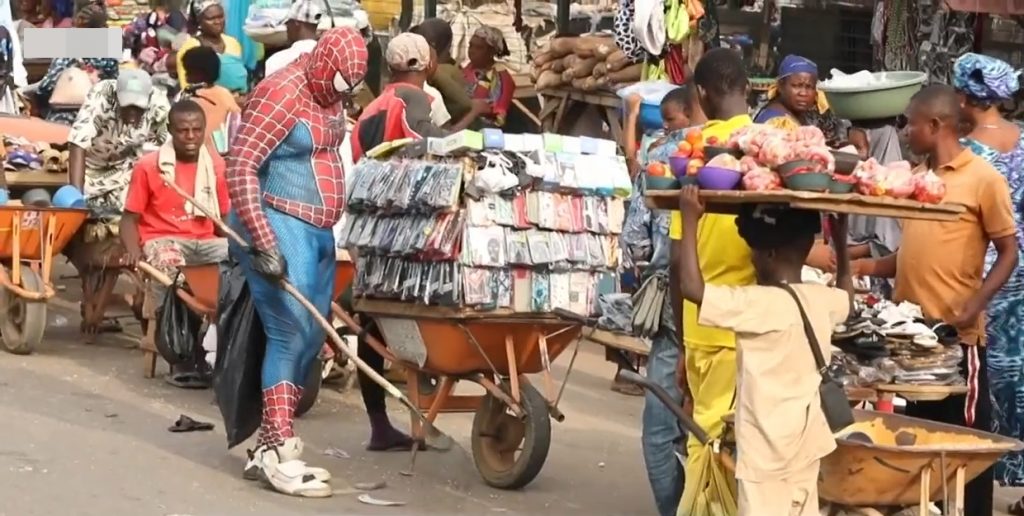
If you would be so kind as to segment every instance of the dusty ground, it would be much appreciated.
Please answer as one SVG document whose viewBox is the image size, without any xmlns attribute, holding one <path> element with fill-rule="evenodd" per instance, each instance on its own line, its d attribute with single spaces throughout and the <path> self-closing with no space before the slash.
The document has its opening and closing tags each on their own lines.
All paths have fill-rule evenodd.
<svg viewBox="0 0 1024 516">
<path fill-rule="evenodd" d="M 640 453 L 639 434 L 641 399 L 614 394 L 607 388 L 615 367 L 603 360 L 603 351 L 595 345 L 584 345 L 561 404 L 566 422 L 554 425 L 551 453 L 541 475 L 521 493 L 492 490 L 480 481 L 468 452 L 471 415 L 442 415 L 438 425 L 462 444 L 448 452 L 430 452 L 420 455 L 415 478 L 397 474 L 408 465 L 408 454 L 373 454 L 362 451 L 368 430 L 357 392 L 326 391 L 313 411 L 299 422 L 298 430 L 307 442 L 306 461 L 331 469 L 338 495 L 327 500 L 301 500 L 278 495 L 240 479 L 244 451 L 227 449 L 211 391 L 184 391 L 141 376 L 141 353 L 130 348 L 132 334 L 108 337 L 95 345 L 83 345 L 78 334 L 77 306 L 69 300 L 75 296 L 76 282 L 62 281 L 70 287 L 51 306 L 46 341 L 33 356 L 21 357 L 0 353 L 0 494 L 0 516 L 129 514 L 140 516 L 158 515 L 223 516 L 254 514 L 320 515 L 343 514 L 378 515 L 399 514 L 650 515 L 653 511 Z M 407 502 L 404 508 L 383 508 L 361 504 L 345 484 L 386 480 L 387 488 L 373 493 L 377 498 Z M 215 432 L 176 434 L 166 430 L 181 413 L 218 424 Z M 997 507 L 1003 507 L 1021 492 L 998 491 Z M 332 447 L 345 451 L 350 458 L 328 457 L 322 451 Z M 394 421 L 406 425 L 405 415 L 392 403 Z M 556 362 L 557 377 L 565 376 L 566 356 Z"/>
</svg>

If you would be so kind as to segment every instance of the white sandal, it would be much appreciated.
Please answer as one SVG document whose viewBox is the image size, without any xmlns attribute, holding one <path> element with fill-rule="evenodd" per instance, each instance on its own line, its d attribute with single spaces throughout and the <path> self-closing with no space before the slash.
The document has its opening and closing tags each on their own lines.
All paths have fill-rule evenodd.
<svg viewBox="0 0 1024 516">
<path fill-rule="evenodd" d="M 279 457 L 281 462 L 297 461 L 302 454 L 303 446 L 301 439 L 297 437 L 287 439 L 281 446 L 276 448 Z M 260 476 L 261 463 L 259 460 L 259 451 L 266 446 L 247 451 L 248 458 L 243 473 L 243 478 L 247 480 L 258 480 Z M 329 471 L 323 468 L 310 466 L 306 466 L 306 474 L 311 475 L 321 482 L 327 482 L 331 480 L 331 475 Z"/>
<path fill-rule="evenodd" d="M 259 474 L 261 479 L 270 484 L 273 489 L 281 493 L 292 496 L 316 498 L 324 498 L 332 496 L 332 488 L 326 483 L 316 478 L 303 461 L 295 459 L 283 460 L 290 453 L 287 444 L 280 447 L 274 447 L 267 445 L 257 448 L 253 454 L 253 458 L 259 465 Z"/>
</svg>

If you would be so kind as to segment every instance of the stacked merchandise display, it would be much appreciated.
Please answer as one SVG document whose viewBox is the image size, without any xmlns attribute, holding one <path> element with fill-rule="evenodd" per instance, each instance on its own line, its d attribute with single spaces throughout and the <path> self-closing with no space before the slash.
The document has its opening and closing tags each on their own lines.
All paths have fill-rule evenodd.
<svg viewBox="0 0 1024 516">
<path fill-rule="evenodd" d="M 493 130 L 482 134 L 467 131 L 428 144 L 434 155 L 420 158 L 363 159 L 356 167 L 348 204 L 348 215 L 337 245 L 357 251 L 357 274 L 354 285 L 355 296 L 514 313 L 545 313 L 559 308 L 586 315 L 595 314 L 598 294 L 615 291 L 619 257 L 618 238 L 625 214 L 624 201 L 631 188 L 624 160 L 615 154 L 615 142 L 553 135 L 505 135 Z"/>
</svg>

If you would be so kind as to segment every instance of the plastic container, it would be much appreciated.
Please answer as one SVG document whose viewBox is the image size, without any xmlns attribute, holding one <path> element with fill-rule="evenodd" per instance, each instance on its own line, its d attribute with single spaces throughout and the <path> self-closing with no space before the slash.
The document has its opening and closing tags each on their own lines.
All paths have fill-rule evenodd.
<svg viewBox="0 0 1024 516">
<path fill-rule="evenodd" d="M 817 167 L 817 164 L 811 161 L 805 160 L 795 160 L 783 164 L 778 167 L 778 174 L 784 178 L 789 175 L 796 174 L 801 174 L 813 170 Z"/>
<path fill-rule="evenodd" d="M 821 192 L 828 192 L 833 182 L 833 180 L 830 174 L 821 172 L 809 172 L 786 175 L 782 177 L 784 186 L 790 190 L 798 191 Z"/>
<path fill-rule="evenodd" d="M 26 206 L 41 207 L 51 207 L 51 197 L 47 190 L 43 188 L 34 188 L 26 191 L 21 198 L 22 204 Z"/>
<path fill-rule="evenodd" d="M 680 182 L 674 177 L 653 176 L 648 175 L 646 185 L 648 190 L 672 190 L 680 188 Z"/>
<path fill-rule="evenodd" d="M 830 178 L 828 190 L 829 193 L 840 194 L 847 194 L 852 192 L 855 186 L 855 183 L 838 181 L 834 178 Z"/>
<path fill-rule="evenodd" d="M 740 172 L 726 168 L 712 167 L 705 166 L 700 168 L 697 173 L 697 182 L 701 189 L 714 190 L 734 190 L 740 181 L 742 176 Z"/>
<path fill-rule="evenodd" d="M 656 130 L 662 128 L 664 124 L 660 110 L 660 105 L 666 94 L 680 86 L 665 81 L 642 81 L 617 90 L 617 94 L 623 101 L 633 94 L 639 94 L 643 99 L 640 110 L 639 122 L 644 130 Z"/>
<path fill-rule="evenodd" d="M 912 96 L 920 89 L 928 76 L 923 72 L 905 71 L 877 72 L 871 74 L 877 82 L 856 86 L 836 85 L 825 82 L 818 85 L 818 89 L 824 92 L 832 110 L 837 117 L 852 120 L 866 120 L 890 118 L 902 114 L 907 107 Z"/>
<path fill-rule="evenodd" d="M 696 176 L 683 176 L 681 177 L 677 177 L 678 182 L 681 188 L 683 186 L 694 185 L 698 185 L 698 180 Z"/>
<path fill-rule="evenodd" d="M 65 185 L 60 188 L 53 194 L 52 201 L 53 206 L 60 208 L 86 208 L 86 202 L 81 192 L 75 187 L 71 185 Z"/>
<path fill-rule="evenodd" d="M 848 175 L 852 173 L 861 160 L 859 155 L 850 153 L 832 150 L 831 153 L 835 160 L 835 173 L 843 175 Z"/>
<path fill-rule="evenodd" d="M 691 159 L 684 157 L 672 156 L 668 159 L 670 168 L 674 175 L 678 178 L 686 175 L 688 165 Z"/>
</svg>

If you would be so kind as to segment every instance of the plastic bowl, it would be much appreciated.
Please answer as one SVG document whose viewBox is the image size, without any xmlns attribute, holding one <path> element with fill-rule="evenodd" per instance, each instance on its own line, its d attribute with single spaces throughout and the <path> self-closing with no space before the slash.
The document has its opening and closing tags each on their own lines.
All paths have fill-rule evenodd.
<svg viewBox="0 0 1024 516">
<path fill-rule="evenodd" d="M 648 190 L 674 190 L 680 188 L 680 183 L 676 178 L 672 177 L 654 176 L 648 175 L 646 185 Z"/>
<path fill-rule="evenodd" d="M 835 180 L 834 178 L 830 178 L 830 181 L 828 189 L 828 193 L 839 194 L 847 194 L 852 192 L 855 186 L 855 183 L 849 183 Z"/>
<path fill-rule="evenodd" d="M 690 161 L 690 158 L 674 156 L 670 156 L 668 160 L 669 166 L 674 175 L 678 178 L 686 176 L 686 172 Z"/>
<path fill-rule="evenodd" d="M 812 161 L 804 160 L 795 160 L 782 164 L 777 170 L 780 176 L 785 177 L 792 174 L 806 173 L 807 171 L 815 169 L 818 165 Z"/>
<path fill-rule="evenodd" d="M 709 161 L 715 157 L 722 154 L 728 154 L 738 159 L 742 158 L 743 153 L 737 149 L 732 149 L 727 147 L 713 146 L 705 146 L 704 149 L 705 161 Z"/>
<path fill-rule="evenodd" d="M 792 174 L 783 176 L 783 184 L 788 189 L 796 191 L 823 192 L 829 191 L 833 181 L 831 175 L 827 173 L 815 172 Z"/>
<path fill-rule="evenodd" d="M 861 160 L 859 155 L 851 153 L 836 151 L 830 151 L 835 160 L 835 173 L 843 175 L 848 175 L 852 173 Z"/>
<path fill-rule="evenodd" d="M 725 168 L 704 166 L 699 169 L 696 176 L 697 182 L 701 189 L 714 190 L 734 190 L 741 180 L 741 173 L 737 171 Z"/>
<path fill-rule="evenodd" d="M 34 188 L 26 191 L 21 198 L 22 204 L 26 206 L 41 207 L 51 207 L 51 197 L 47 190 L 43 188 Z"/>
<path fill-rule="evenodd" d="M 71 185 L 65 185 L 60 188 L 53 194 L 52 201 L 53 206 L 60 208 L 85 208 L 86 204 L 85 200 L 81 192 L 75 187 Z"/>
<path fill-rule="evenodd" d="M 656 130 L 661 129 L 664 125 L 663 119 L 661 113 L 660 105 L 656 104 L 650 104 L 646 102 L 641 104 L 640 113 L 640 123 L 643 128 L 647 130 Z"/>
<path fill-rule="evenodd" d="M 866 120 L 890 118 L 902 114 L 906 109 L 912 96 L 921 89 L 927 77 L 924 72 L 908 71 L 898 71 L 896 72 L 877 72 L 872 74 L 879 81 L 876 83 L 851 87 L 835 86 L 824 83 L 818 85 L 818 89 L 824 92 L 832 111 L 837 117 L 852 120 Z"/>
<path fill-rule="evenodd" d="M 677 178 L 680 187 L 684 186 L 693 185 L 698 185 L 698 181 L 696 176 L 684 176 Z"/>
</svg>

